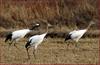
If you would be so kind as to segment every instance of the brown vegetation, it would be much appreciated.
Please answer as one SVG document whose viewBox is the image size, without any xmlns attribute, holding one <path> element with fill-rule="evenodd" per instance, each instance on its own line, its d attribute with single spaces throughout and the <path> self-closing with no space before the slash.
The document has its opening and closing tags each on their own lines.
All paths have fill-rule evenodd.
<svg viewBox="0 0 100 65">
<path fill-rule="evenodd" d="M 29 27 L 33 22 L 34 21 L 39 20 L 40 23 L 40 20 L 38 19 L 44 19 L 48 21 L 50 23 L 54 25 L 63 26 L 61 25 L 74 26 L 72 27 L 76 26 L 73 24 L 77 24 L 78 27 L 82 26 L 82 24 L 88 24 L 89 21 L 92 20 L 98 19 L 98 9 L 96 5 L 97 5 L 97 0 L 8 0 L 10 1 L 6 0 L 2 0 L 1 6 L 0 9 L 1 9 L 0 14 L 1 12 L 0 17 L 0 26 L 5 28 L 9 28 L 14 27 L 14 28 L 21 27 Z"/>
<path fill-rule="evenodd" d="M 62 33 L 63 35 L 61 35 L 61 37 L 65 35 L 66 34 L 63 34 L 63 33 L 68 32 L 74 29 L 76 29 L 77 26 L 80 29 L 84 29 L 88 25 L 91 20 L 94 20 L 96 23 L 96 25 L 92 26 L 92 29 L 98 29 L 98 9 L 96 3 L 97 5 L 97 0 L 8 0 L 10 1 L 6 0 L 1 0 L 0 11 L 0 25 L 1 33 L 0 31 L 1 35 L 0 36 L 6 36 L 3 34 L 5 34 L 4 32 L 12 31 L 16 29 L 21 29 L 31 27 L 31 25 L 38 22 L 39 23 L 43 26 L 44 26 L 43 20 L 47 20 L 47 22 L 51 23 L 53 26 L 52 32 L 51 30 L 49 31 L 55 34 L 58 33 Z M 42 26 L 41 29 L 44 29 Z"/>
<path fill-rule="evenodd" d="M 99 56 L 99 35 L 100 33 L 98 27 L 99 24 L 98 19 L 98 13 L 97 0 L 0 0 L 0 63 L 5 63 L 10 64 L 14 63 L 21 64 L 21 63 L 26 64 L 30 63 L 31 64 L 98 64 L 99 60 L 98 58 Z M 28 61 L 26 61 L 27 57 L 25 49 L 25 47 L 24 47 L 27 40 L 25 38 L 21 40 L 18 43 L 18 47 L 22 50 L 19 52 L 15 47 L 11 46 L 10 50 L 8 50 L 8 45 L 4 43 L 4 38 L 6 34 L 12 31 L 30 27 L 35 23 L 40 23 L 41 25 L 39 31 L 38 30 L 31 33 L 26 36 L 27 37 L 29 37 L 35 34 L 39 34 L 43 33 L 45 29 L 45 25 L 44 20 L 51 24 L 52 24 L 52 28 L 49 29 L 49 32 L 47 36 L 49 38 L 41 44 L 38 48 L 37 53 L 37 59 L 33 59 L 35 58 L 31 55 L 31 59 L 28 63 Z M 74 46 L 75 42 L 73 41 L 71 41 L 63 42 L 65 35 L 69 32 L 77 28 L 82 29 L 86 28 L 86 27 L 89 23 L 92 20 L 97 23 L 84 35 L 82 39 L 79 40 L 79 45 L 80 49 L 75 48 Z M 32 54 L 31 48 L 30 50 L 30 54 Z M 69 45 L 66 44 L 69 43 Z"/>
</svg>

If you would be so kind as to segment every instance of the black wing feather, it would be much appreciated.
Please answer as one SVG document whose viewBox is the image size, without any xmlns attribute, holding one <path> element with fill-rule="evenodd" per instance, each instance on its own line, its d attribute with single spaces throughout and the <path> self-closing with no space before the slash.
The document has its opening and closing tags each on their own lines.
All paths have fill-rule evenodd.
<svg viewBox="0 0 100 65">
<path fill-rule="evenodd" d="M 65 41 L 71 39 L 71 34 L 68 34 L 65 39 Z"/>
<path fill-rule="evenodd" d="M 30 47 L 30 44 L 32 40 L 32 38 L 29 42 L 28 40 L 25 46 L 26 49 L 29 45 Z"/>
<path fill-rule="evenodd" d="M 11 42 L 12 37 L 12 33 L 11 33 L 7 35 L 5 41 L 6 43 L 9 39 Z"/>
</svg>

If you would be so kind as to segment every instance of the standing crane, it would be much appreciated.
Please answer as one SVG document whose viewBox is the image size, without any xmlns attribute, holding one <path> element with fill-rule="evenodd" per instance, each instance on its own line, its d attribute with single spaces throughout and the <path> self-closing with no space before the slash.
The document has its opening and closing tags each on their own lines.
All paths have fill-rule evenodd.
<svg viewBox="0 0 100 65">
<path fill-rule="evenodd" d="M 80 38 L 84 35 L 91 26 L 92 24 L 96 24 L 92 21 L 91 21 L 86 29 L 80 30 L 75 30 L 71 32 L 66 36 L 65 41 L 71 39 L 77 42 L 78 42 Z"/>
<path fill-rule="evenodd" d="M 12 42 L 10 43 L 8 44 L 10 45 L 15 41 L 14 45 L 16 48 L 16 45 L 15 45 L 17 41 L 24 37 L 24 36 L 30 32 L 34 29 L 40 26 L 39 24 L 35 24 L 32 28 L 28 29 L 17 30 L 17 31 L 12 32 L 6 36 L 5 42 L 9 41 L 8 40 Z"/>
<path fill-rule="evenodd" d="M 25 46 L 27 52 L 28 58 L 29 59 L 30 59 L 29 52 L 28 51 L 30 47 L 33 47 L 33 52 L 34 58 L 36 58 L 35 53 L 37 48 L 39 44 L 41 44 L 44 39 L 44 38 L 47 34 L 48 32 L 48 28 L 50 25 L 48 23 L 47 27 L 47 31 L 44 33 L 40 35 L 35 35 L 31 37 L 30 37 Z"/>
</svg>

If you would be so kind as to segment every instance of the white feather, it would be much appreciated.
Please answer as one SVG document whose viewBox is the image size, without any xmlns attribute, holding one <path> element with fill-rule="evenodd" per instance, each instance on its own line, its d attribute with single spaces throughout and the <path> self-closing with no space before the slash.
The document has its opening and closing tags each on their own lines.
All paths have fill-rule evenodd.
<svg viewBox="0 0 100 65">
<path fill-rule="evenodd" d="M 12 40 L 15 40 L 19 38 L 23 38 L 26 34 L 30 32 L 32 30 L 26 29 L 22 29 L 24 30 L 19 30 L 12 32 Z"/>
<path fill-rule="evenodd" d="M 43 40 L 47 33 L 43 33 L 45 34 L 37 35 L 33 36 L 29 38 L 29 42 L 31 39 L 31 44 L 30 42 L 31 46 L 36 46 L 40 44 Z"/>
<path fill-rule="evenodd" d="M 74 41 L 78 41 L 84 34 L 87 30 L 85 28 L 84 30 L 80 30 L 74 31 L 68 34 L 71 34 L 71 39 L 76 40 Z"/>
</svg>

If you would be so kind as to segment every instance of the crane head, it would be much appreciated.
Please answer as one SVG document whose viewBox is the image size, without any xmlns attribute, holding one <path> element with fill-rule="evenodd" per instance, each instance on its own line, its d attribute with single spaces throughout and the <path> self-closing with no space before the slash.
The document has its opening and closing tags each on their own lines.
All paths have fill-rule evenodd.
<svg viewBox="0 0 100 65">
<path fill-rule="evenodd" d="M 38 24 L 33 25 L 33 27 L 39 27 L 41 25 L 37 23 Z"/>
<path fill-rule="evenodd" d="M 47 25 L 48 27 L 52 27 L 52 25 L 48 23 Z"/>
<path fill-rule="evenodd" d="M 37 23 L 36 26 L 40 26 L 41 25 Z"/>
<path fill-rule="evenodd" d="M 93 21 L 91 21 L 90 24 L 95 24 L 95 22 Z"/>
<path fill-rule="evenodd" d="M 36 23 L 38 24 L 33 25 L 31 29 L 30 30 L 36 29 L 36 28 L 40 26 L 40 24 Z"/>
</svg>

